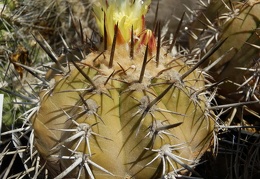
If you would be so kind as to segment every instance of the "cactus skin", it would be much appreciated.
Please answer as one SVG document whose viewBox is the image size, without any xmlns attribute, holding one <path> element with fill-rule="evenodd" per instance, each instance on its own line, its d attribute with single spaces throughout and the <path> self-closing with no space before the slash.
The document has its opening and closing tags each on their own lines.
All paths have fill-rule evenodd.
<svg viewBox="0 0 260 179">
<path fill-rule="evenodd" d="M 159 54 L 159 62 L 155 57 L 153 35 L 149 37 L 150 31 L 141 31 L 140 39 L 144 38 L 144 43 L 136 41 L 137 47 L 130 46 L 125 42 L 120 44 L 120 34 L 110 43 L 117 42 L 115 49 L 108 43 L 108 50 L 93 52 L 80 61 L 68 58 L 68 73 L 54 75 L 52 81 L 54 85 L 44 90 L 40 94 L 39 110 L 31 119 L 35 140 L 35 146 L 42 157 L 45 161 L 51 177 L 62 178 L 131 178 L 156 178 L 168 175 L 176 176 L 179 174 L 196 173 L 193 169 L 202 155 L 212 144 L 214 122 L 212 113 L 208 108 L 209 102 L 205 94 L 205 80 L 202 72 L 196 69 L 190 72 L 191 67 L 186 64 L 187 59 L 183 56 L 174 59 L 163 46 L 155 54 Z M 134 48 L 135 52 L 133 58 L 130 52 Z"/>
</svg>

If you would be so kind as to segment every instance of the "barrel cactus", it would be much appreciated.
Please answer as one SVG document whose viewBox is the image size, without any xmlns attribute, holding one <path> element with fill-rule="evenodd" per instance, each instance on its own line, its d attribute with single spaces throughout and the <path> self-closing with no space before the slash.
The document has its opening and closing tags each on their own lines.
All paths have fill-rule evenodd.
<svg viewBox="0 0 260 179">
<path fill-rule="evenodd" d="M 210 62 L 206 68 L 217 81 L 226 80 L 219 87 L 219 94 L 225 97 L 225 103 L 240 102 L 247 102 L 251 101 L 249 106 L 247 106 L 251 114 L 255 115 L 259 109 L 259 83 L 259 76 L 258 72 L 259 64 L 259 50 L 260 46 L 259 33 L 260 2 L 255 0 L 242 1 L 228 0 L 219 1 L 215 0 L 212 0 L 205 12 L 200 15 L 197 20 L 192 23 L 191 28 L 193 36 L 190 40 L 190 44 L 192 48 L 197 48 L 206 51 L 217 41 L 226 39 L 225 43 L 211 56 L 209 62 Z M 252 108 L 255 112 L 251 112 Z"/>
<path fill-rule="evenodd" d="M 259 108 L 259 57 L 260 41 L 259 37 L 260 7 L 260 0 L 250 0 L 246 1 L 238 0 L 211 0 L 208 6 L 187 28 L 190 35 L 190 48 L 199 53 L 205 53 L 218 41 L 225 40 L 222 45 L 209 59 L 209 63 L 205 63 L 204 70 L 208 72 L 217 81 L 221 81 L 216 99 L 219 105 L 223 105 L 226 109 L 222 114 L 220 112 L 220 117 L 224 125 L 220 126 L 221 130 L 228 131 L 223 135 L 219 135 L 220 142 L 219 145 L 220 150 L 215 165 L 210 165 L 206 170 L 210 174 L 205 178 L 210 178 L 214 177 L 221 178 L 259 178 L 259 147 L 258 143 L 259 139 Z M 234 148 L 235 145 L 236 151 L 230 153 Z M 226 160 L 227 165 L 221 165 Z M 214 167 L 214 171 L 210 169 Z M 233 139 L 236 135 L 236 140 Z M 230 130 L 225 129 L 230 128 Z"/>
<path fill-rule="evenodd" d="M 93 9 L 102 42 L 98 47 L 94 42 L 89 48 L 92 52 L 86 55 L 76 52 L 64 42 L 66 53 L 58 57 L 52 52 L 48 52 L 55 62 L 51 69 L 46 75 L 44 86 L 39 95 L 39 102 L 35 114 L 29 116 L 32 127 L 33 144 L 41 157 L 41 164 L 46 166 L 49 178 L 172 178 L 190 174 L 199 175 L 194 169 L 203 154 L 213 143 L 213 137 L 215 122 L 214 115 L 210 108 L 210 101 L 205 84 L 206 80 L 203 72 L 194 61 L 179 53 L 174 56 L 170 53 L 172 46 L 162 46 L 160 35 L 160 22 L 154 32 L 145 28 L 145 15 L 149 8 L 150 0 L 142 1 L 100 0 L 94 2 Z"/>
</svg>

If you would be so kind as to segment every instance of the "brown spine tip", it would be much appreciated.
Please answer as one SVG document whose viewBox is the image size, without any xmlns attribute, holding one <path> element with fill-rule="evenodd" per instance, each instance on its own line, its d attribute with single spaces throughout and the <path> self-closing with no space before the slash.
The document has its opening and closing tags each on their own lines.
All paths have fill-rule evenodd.
<svg viewBox="0 0 260 179">
<path fill-rule="evenodd" d="M 107 37 L 106 24 L 106 15 L 104 11 L 104 28 L 103 26 L 104 30 L 104 50 L 107 50 L 107 40 L 108 42 Z"/>
<path fill-rule="evenodd" d="M 143 79 L 144 75 L 147 62 L 148 52 L 148 46 L 147 44 L 146 48 L 143 62 L 141 71 L 140 76 L 138 82 L 141 83 Z"/>
<path fill-rule="evenodd" d="M 185 13 L 185 11 L 182 15 L 181 19 L 179 23 L 175 33 L 171 44 L 168 50 L 167 49 L 167 53 L 170 53 L 172 50 L 175 44 L 176 44 L 177 38 L 179 34 L 183 21 Z"/>
<path fill-rule="evenodd" d="M 109 64 L 109 68 L 112 68 L 113 66 L 113 62 L 115 50 L 117 38 L 118 28 L 118 22 L 115 27 L 115 31 L 113 39 L 111 51 Z"/>
<path fill-rule="evenodd" d="M 91 84 L 94 89 L 96 89 L 97 88 L 95 84 L 94 83 L 86 73 L 78 66 L 76 62 L 73 61 L 75 60 L 71 60 L 72 63 L 77 69 L 84 78 Z"/>
<path fill-rule="evenodd" d="M 156 55 L 156 67 L 160 66 L 159 65 L 160 54 L 161 42 L 161 34 L 160 21 L 158 21 L 157 26 L 157 33 L 158 31 L 157 36 L 158 34 L 157 40 Z"/>
<path fill-rule="evenodd" d="M 84 44 L 84 36 L 82 24 L 80 20 L 79 19 L 80 32 L 80 36 L 82 44 Z"/>
<path fill-rule="evenodd" d="M 153 25 L 154 26 L 153 28 L 154 32 L 157 25 L 156 23 L 157 23 L 158 14 L 159 6 L 159 0 L 157 2 L 157 3 L 155 15 Z"/>
<path fill-rule="evenodd" d="M 132 24 L 131 31 L 131 36 L 130 49 L 130 58 L 133 59 L 134 57 L 134 37 L 133 26 Z"/>
<path fill-rule="evenodd" d="M 115 71 L 113 71 L 108 77 L 105 82 L 104 85 L 105 86 L 109 81 L 112 77 L 114 75 Z"/>
</svg>

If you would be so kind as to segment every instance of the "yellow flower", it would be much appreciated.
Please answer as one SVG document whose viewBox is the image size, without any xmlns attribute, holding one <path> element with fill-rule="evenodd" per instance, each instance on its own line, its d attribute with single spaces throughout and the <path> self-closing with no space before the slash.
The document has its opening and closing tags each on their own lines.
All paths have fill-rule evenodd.
<svg viewBox="0 0 260 179">
<path fill-rule="evenodd" d="M 145 1 L 139 0 L 97 0 L 93 8 L 96 19 L 101 35 L 104 37 L 104 22 L 106 30 L 107 38 L 107 46 L 111 46 L 113 39 L 116 24 L 118 24 L 117 44 L 124 44 L 129 42 L 131 38 L 131 30 L 133 26 L 133 32 L 136 37 L 140 34 L 145 30 L 145 22 L 144 17 L 148 10 L 151 0 L 143 0 Z"/>
</svg>

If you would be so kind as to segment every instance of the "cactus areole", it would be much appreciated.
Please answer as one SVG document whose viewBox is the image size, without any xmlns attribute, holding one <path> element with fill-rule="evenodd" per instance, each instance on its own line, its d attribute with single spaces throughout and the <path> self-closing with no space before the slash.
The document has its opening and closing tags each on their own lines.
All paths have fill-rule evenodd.
<svg viewBox="0 0 260 179">
<path fill-rule="evenodd" d="M 95 3 L 93 10 L 103 41 L 100 50 L 91 53 L 81 60 L 70 60 L 67 67 L 70 71 L 65 74 L 58 74 L 53 77 L 54 84 L 47 89 L 43 89 L 40 94 L 39 109 L 31 120 L 35 138 L 35 145 L 43 160 L 51 176 L 55 178 L 156 178 L 167 176 L 177 176 L 189 173 L 196 173 L 193 169 L 198 162 L 201 156 L 208 148 L 212 142 L 214 124 L 211 112 L 208 108 L 208 100 L 205 94 L 205 80 L 200 70 L 194 70 L 186 63 L 187 59 L 183 56 L 175 57 L 168 53 L 166 47 L 160 47 L 154 32 L 145 28 L 144 17 L 149 8 L 150 0 L 142 1 L 138 0 L 132 1 L 108 0 L 104 1 L 100 0 Z"/>
</svg>

